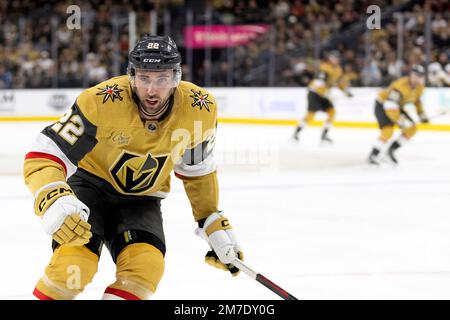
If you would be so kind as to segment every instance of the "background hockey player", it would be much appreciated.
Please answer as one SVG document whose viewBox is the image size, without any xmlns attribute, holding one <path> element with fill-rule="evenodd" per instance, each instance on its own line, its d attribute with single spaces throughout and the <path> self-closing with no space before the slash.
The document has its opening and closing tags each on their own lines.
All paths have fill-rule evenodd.
<svg viewBox="0 0 450 320">
<path fill-rule="evenodd" d="M 431 63 L 428 67 L 428 79 L 430 86 L 442 87 L 446 86 L 450 86 L 450 64 L 448 56 L 445 52 L 441 52 L 438 57 L 437 61 Z"/>
<path fill-rule="evenodd" d="M 226 217 L 218 211 L 218 187 L 213 150 L 217 117 L 217 106 L 214 98 L 209 92 L 189 82 L 181 81 L 180 55 L 174 42 L 169 37 L 145 36 L 129 54 L 128 75 L 112 78 L 82 92 L 71 108 L 59 121 L 47 127 L 39 134 L 35 148 L 26 155 L 24 167 L 25 182 L 35 197 L 34 211 L 42 220 L 44 229 L 53 239 L 53 255 L 33 293 L 39 299 L 74 299 L 95 276 L 103 243 L 107 247 L 116 265 L 116 281 L 106 288 L 103 299 L 146 299 L 155 291 L 164 271 L 165 242 L 160 203 L 168 194 L 170 187 L 170 174 L 173 170 L 176 176 L 182 179 L 198 226 L 197 233 L 207 240 L 211 248 L 205 259 L 209 264 L 229 271 L 235 276 L 239 271 L 229 263 L 237 256 L 242 258 L 242 253 Z M 70 284 L 68 269 L 77 265 L 81 277 L 78 285 Z"/>
<path fill-rule="evenodd" d="M 315 113 L 319 111 L 326 112 L 328 118 L 325 120 L 321 136 L 321 141 L 332 142 L 328 134 L 335 118 L 335 108 L 329 96 L 331 87 L 337 86 L 349 97 L 353 97 L 349 90 L 348 82 L 343 75 L 343 71 L 340 65 L 340 55 L 338 51 L 332 51 L 328 53 L 326 61 L 320 63 L 319 70 L 312 81 L 308 84 L 307 104 L 308 102 L 307 112 L 303 119 L 299 121 L 293 136 L 295 140 L 299 140 L 299 133 L 308 123 L 314 119 Z"/>
<path fill-rule="evenodd" d="M 397 124 L 401 129 L 401 133 L 390 145 L 387 151 L 388 158 L 396 165 L 398 162 L 395 152 L 416 134 L 417 128 L 415 122 L 405 109 L 405 105 L 411 103 L 415 105 L 416 110 L 421 122 L 426 123 L 429 121 L 424 111 L 421 101 L 421 97 L 424 90 L 425 70 L 423 66 L 419 65 L 413 65 L 408 76 L 400 78 L 391 83 L 389 87 L 381 91 L 378 95 L 375 105 L 375 115 L 381 132 L 369 156 L 369 163 L 379 165 L 380 157 L 385 146 L 391 139 L 394 133 L 394 129 Z"/>
</svg>

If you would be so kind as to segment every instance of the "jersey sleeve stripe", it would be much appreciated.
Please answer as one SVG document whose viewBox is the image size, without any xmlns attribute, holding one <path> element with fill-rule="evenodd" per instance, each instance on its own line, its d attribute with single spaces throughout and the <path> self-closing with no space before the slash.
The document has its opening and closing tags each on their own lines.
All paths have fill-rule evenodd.
<svg viewBox="0 0 450 320">
<path fill-rule="evenodd" d="M 54 156 L 62 161 L 65 165 L 67 171 L 66 175 L 68 179 L 77 169 L 76 165 L 73 164 L 66 155 L 52 139 L 41 133 L 39 133 L 36 139 L 35 145 L 30 152 L 37 152 L 49 154 Z"/>
<path fill-rule="evenodd" d="M 28 152 L 25 157 L 25 159 L 32 159 L 41 158 L 51 160 L 57 163 L 63 167 L 65 175 L 67 176 L 67 167 L 65 163 L 59 158 L 53 155 L 47 153 L 39 152 Z"/>
</svg>

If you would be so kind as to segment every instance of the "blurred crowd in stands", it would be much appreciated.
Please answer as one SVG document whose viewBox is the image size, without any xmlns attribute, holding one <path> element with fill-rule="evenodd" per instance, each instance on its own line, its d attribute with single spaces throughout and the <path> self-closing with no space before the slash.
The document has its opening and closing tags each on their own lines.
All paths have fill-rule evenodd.
<svg viewBox="0 0 450 320">
<path fill-rule="evenodd" d="M 341 52 L 341 62 L 345 75 L 353 86 L 384 86 L 407 71 L 411 64 L 427 62 L 429 86 L 450 86 L 450 0 L 405 1 L 401 0 L 338 0 L 332 1 L 310 0 L 273 0 L 269 1 L 249 0 L 245 1 L 229 0 L 218 1 L 182 0 L 133 0 L 79 1 L 83 22 L 81 29 L 69 30 L 65 22 L 68 16 L 67 8 L 78 1 L 26 0 L 0 1 L 0 88 L 20 88 L 73 87 L 91 86 L 115 74 L 112 61 L 117 58 L 120 72 L 125 74 L 129 44 L 127 23 L 119 25 L 118 34 L 114 41 L 111 20 L 126 16 L 128 11 L 136 11 L 138 34 L 148 33 L 151 18 L 149 13 L 153 10 L 158 13 L 158 31 L 163 32 L 168 25 L 162 13 L 168 13 L 170 33 L 178 44 L 186 62 L 186 49 L 183 43 L 183 28 L 186 24 L 186 11 L 190 8 L 194 14 L 193 24 L 205 25 L 205 9 L 208 5 L 212 10 L 211 23 L 232 25 L 251 24 L 267 24 L 271 26 L 270 31 L 252 40 L 249 44 L 231 48 L 211 48 L 211 60 L 204 59 L 205 53 L 203 49 L 193 49 L 193 63 L 191 67 L 183 65 L 184 77 L 201 85 L 216 86 L 265 86 L 271 84 L 275 86 L 305 86 L 314 75 L 318 60 L 327 50 L 336 49 Z M 383 17 L 381 29 L 368 30 L 365 25 L 368 15 L 366 11 L 367 7 L 374 4 L 380 6 Z M 392 12 L 403 13 L 402 57 L 397 57 L 399 41 L 396 16 Z M 427 49 L 426 12 L 431 12 L 430 45 Z"/>
</svg>

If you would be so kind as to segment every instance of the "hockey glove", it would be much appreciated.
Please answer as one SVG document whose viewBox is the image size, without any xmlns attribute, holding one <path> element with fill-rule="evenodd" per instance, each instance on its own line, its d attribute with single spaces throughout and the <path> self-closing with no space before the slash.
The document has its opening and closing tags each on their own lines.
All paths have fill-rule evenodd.
<svg viewBox="0 0 450 320">
<path fill-rule="evenodd" d="M 91 226 L 87 221 L 89 216 L 89 208 L 83 203 L 75 197 L 73 192 L 67 184 L 58 184 L 52 185 L 38 193 L 35 204 L 35 210 L 36 214 L 42 217 L 42 223 L 44 231 L 48 234 L 52 236 L 54 240 L 61 244 L 76 246 L 82 245 L 88 243 L 92 235 L 90 230 Z"/>
<path fill-rule="evenodd" d="M 228 219 L 219 212 L 211 214 L 204 222 L 203 226 L 196 229 L 195 233 L 202 238 L 207 241 L 212 250 L 208 251 L 205 257 L 205 262 L 214 267 L 230 272 L 233 276 L 237 276 L 241 271 L 232 264 L 235 257 L 243 260 L 243 255 L 242 251 L 230 224 L 229 224 Z"/>
<path fill-rule="evenodd" d="M 421 113 L 420 115 L 419 113 L 420 121 L 423 123 L 429 123 L 429 120 L 427 116 L 423 113 Z"/>
<path fill-rule="evenodd" d="M 345 91 L 345 93 L 346 97 L 350 98 L 354 97 L 353 93 L 349 91 Z"/>
</svg>

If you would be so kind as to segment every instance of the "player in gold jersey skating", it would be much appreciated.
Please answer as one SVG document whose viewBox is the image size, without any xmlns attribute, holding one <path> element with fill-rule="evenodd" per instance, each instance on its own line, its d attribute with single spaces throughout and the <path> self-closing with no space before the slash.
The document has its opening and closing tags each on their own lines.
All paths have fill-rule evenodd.
<svg viewBox="0 0 450 320">
<path fill-rule="evenodd" d="M 116 281 L 107 287 L 103 299 L 147 299 L 154 293 L 164 272 L 165 241 L 160 203 L 169 193 L 171 171 L 182 180 L 191 205 L 194 219 L 198 224 L 197 234 L 207 241 L 212 249 L 206 253 L 205 262 L 237 275 L 239 270 L 229 263 L 236 257 L 243 258 L 241 249 L 227 219 L 218 208 L 219 193 L 213 152 L 217 122 L 217 104 L 211 93 L 189 82 L 181 81 L 181 57 L 171 37 L 145 36 L 129 54 L 128 75 L 112 78 L 82 92 L 68 112 L 57 122 L 47 127 L 38 135 L 35 146 L 26 156 L 24 167 L 25 182 L 35 198 L 34 211 L 42 220 L 43 228 L 53 239 L 53 255 L 33 293 L 39 299 L 74 299 L 94 277 L 103 245 L 107 247 L 116 265 Z"/>
<path fill-rule="evenodd" d="M 424 89 L 425 70 L 423 66 L 419 65 L 414 65 L 411 69 L 409 75 L 398 79 L 392 82 L 389 87 L 381 91 L 378 95 L 375 106 L 375 114 L 380 130 L 380 134 L 371 151 L 368 160 L 369 164 L 379 165 L 380 159 L 386 146 L 392 139 L 396 125 L 401 128 L 401 134 L 390 143 L 386 152 L 389 160 L 396 165 L 398 162 L 396 155 L 397 150 L 411 139 L 417 133 L 417 127 L 415 122 L 411 116 L 405 109 L 406 104 L 414 104 L 421 122 L 426 123 L 430 122 L 425 114 L 421 99 Z"/>
<path fill-rule="evenodd" d="M 299 139 L 299 133 L 304 127 L 314 119 L 316 112 L 324 112 L 327 114 L 327 118 L 324 123 L 321 136 L 321 142 L 333 142 L 329 136 L 329 130 L 331 129 L 336 113 L 334 106 L 329 96 L 331 88 L 335 86 L 342 90 L 347 97 L 352 97 L 348 82 L 343 75 L 343 71 L 340 65 L 340 55 L 338 51 L 330 51 L 327 56 L 327 61 L 321 62 L 319 69 L 313 80 L 309 84 L 307 98 L 308 103 L 306 115 L 299 122 L 294 131 L 293 137 L 297 142 Z"/>
</svg>

